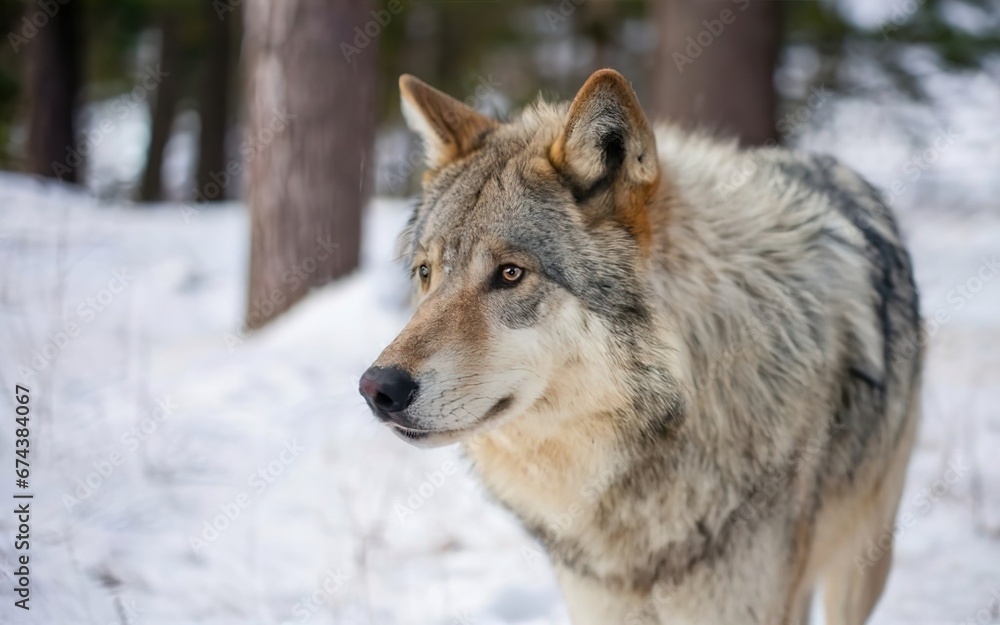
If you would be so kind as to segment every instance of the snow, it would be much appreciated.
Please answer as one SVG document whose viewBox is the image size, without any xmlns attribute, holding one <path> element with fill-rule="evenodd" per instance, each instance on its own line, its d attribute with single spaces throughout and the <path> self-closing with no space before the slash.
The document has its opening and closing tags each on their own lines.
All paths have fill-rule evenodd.
<svg viewBox="0 0 1000 625">
<path fill-rule="evenodd" d="M 489 501 L 454 448 L 426 451 L 407 446 L 376 423 L 356 391 L 359 374 L 407 321 L 407 289 L 392 256 L 394 238 L 408 216 L 406 201 L 375 200 L 366 215 L 363 268 L 344 280 L 316 291 L 274 324 L 252 336 L 241 332 L 248 253 L 248 219 L 239 203 L 187 215 L 179 204 L 142 208 L 108 206 L 60 186 L 0 173 L 0 411 L 13 415 L 12 386 L 25 383 L 32 390 L 32 473 L 31 612 L 13 609 L 14 515 L 0 512 L 0 622 L 32 624 L 109 623 L 284 623 L 543 624 L 568 622 L 550 567 L 538 547 L 507 513 Z M 1000 466 L 993 456 L 1000 445 L 1000 277 L 985 277 L 1000 251 L 1000 216 L 965 212 L 910 211 L 901 217 L 915 256 L 925 315 L 944 319 L 932 333 L 926 379 L 925 418 L 900 511 L 912 521 L 899 529 L 895 566 L 874 624 L 982 623 L 1000 620 Z M 12 426 L 0 427 L 0 456 L 9 468 Z M 4 467 L 0 496 L 9 499 L 13 478 Z"/>
</svg>

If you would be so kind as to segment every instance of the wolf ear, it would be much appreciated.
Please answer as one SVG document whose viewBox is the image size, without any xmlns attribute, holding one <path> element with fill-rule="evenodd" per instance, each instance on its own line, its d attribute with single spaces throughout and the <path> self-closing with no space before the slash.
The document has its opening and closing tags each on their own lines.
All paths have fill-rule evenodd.
<svg viewBox="0 0 1000 625">
<path fill-rule="evenodd" d="M 610 69 L 602 69 L 591 75 L 572 102 L 564 129 L 549 151 L 550 161 L 568 181 L 577 200 L 584 201 L 606 190 L 612 190 L 620 181 L 631 187 L 649 187 L 658 179 L 659 167 L 654 136 L 632 88 L 622 74 Z"/>
<path fill-rule="evenodd" d="M 436 169 L 478 148 L 484 137 L 499 125 L 496 121 L 481 114 L 470 107 L 408 74 L 402 74 L 399 80 L 403 115 L 409 127 L 421 137 L 425 147 L 425 156 L 428 167 Z"/>
</svg>

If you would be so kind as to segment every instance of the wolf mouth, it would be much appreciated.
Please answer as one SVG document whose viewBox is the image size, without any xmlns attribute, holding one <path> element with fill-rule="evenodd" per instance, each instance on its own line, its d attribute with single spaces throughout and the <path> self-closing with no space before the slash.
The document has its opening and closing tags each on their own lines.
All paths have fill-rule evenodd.
<svg viewBox="0 0 1000 625">
<path fill-rule="evenodd" d="M 458 434 L 464 432 L 464 429 L 452 430 L 433 430 L 412 428 L 404 426 L 392 421 L 386 423 L 395 431 L 407 438 L 418 440 L 425 438 L 432 435 L 437 435 Z"/>
<path fill-rule="evenodd" d="M 457 429 L 453 430 L 436 430 L 416 429 L 400 425 L 397 423 L 390 421 L 387 422 L 392 432 L 405 441 L 420 447 L 434 447 L 447 445 L 456 442 L 469 431 L 470 428 Z"/>
<path fill-rule="evenodd" d="M 475 423 L 467 427 L 447 430 L 438 430 L 408 427 L 392 420 L 386 420 L 385 422 L 397 436 L 415 444 L 443 445 L 455 442 L 462 437 L 480 428 L 487 422 L 493 420 L 507 410 L 513 402 L 513 397 L 508 395 L 499 400 L 488 410 L 484 416 Z"/>
</svg>

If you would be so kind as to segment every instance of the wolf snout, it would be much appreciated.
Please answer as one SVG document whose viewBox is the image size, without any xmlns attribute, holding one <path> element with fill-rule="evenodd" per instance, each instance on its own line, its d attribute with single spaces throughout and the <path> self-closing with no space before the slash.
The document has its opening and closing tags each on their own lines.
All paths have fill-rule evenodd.
<svg viewBox="0 0 1000 625">
<path fill-rule="evenodd" d="M 360 392 L 374 412 L 379 418 L 397 421 L 403 419 L 401 414 L 410 405 L 418 389 L 418 384 L 408 372 L 396 366 L 384 367 L 372 366 L 361 377 L 359 388 Z"/>
</svg>

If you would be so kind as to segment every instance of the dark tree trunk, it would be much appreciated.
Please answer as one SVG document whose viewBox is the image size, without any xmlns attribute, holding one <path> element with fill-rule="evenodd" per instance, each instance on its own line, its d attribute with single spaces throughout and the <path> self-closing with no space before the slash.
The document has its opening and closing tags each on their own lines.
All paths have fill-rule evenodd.
<svg viewBox="0 0 1000 625">
<path fill-rule="evenodd" d="M 370 154 L 374 136 L 375 38 L 347 62 L 341 44 L 355 41 L 355 29 L 372 19 L 368 0 L 301 0 L 297 2 L 254 2 L 246 4 L 244 48 L 249 75 L 247 82 L 249 109 L 246 143 L 251 149 L 243 154 L 249 165 L 248 203 L 251 216 L 252 238 L 247 322 L 250 327 L 260 327 L 304 296 L 311 287 L 322 285 L 355 269 L 359 259 L 361 212 L 368 195 Z"/>
<path fill-rule="evenodd" d="M 231 177 L 224 174 L 226 166 L 225 139 L 228 127 L 227 120 L 230 79 L 230 28 L 231 20 L 219 18 L 211 3 L 206 2 L 204 11 L 208 26 L 209 38 L 199 103 L 200 127 L 198 161 L 196 172 L 196 198 L 200 201 L 223 201 L 227 194 L 227 188 L 220 188 L 219 193 L 206 193 L 206 189 L 214 191 L 209 185 L 223 186 L 219 181 L 227 182 Z"/>
<path fill-rule="evenodd" d="M 153 202 L 163 200 L 162 175 L 165 148 L 170 137 L 180 92 L 180 52 L 175 18 L 168 16 L 161 20 L 160 70 L 165 76 L 153 93 L 148 94 L 151 110 L 151 125 L 146 164 L 138 194 L 141 201 Z"/>
<path fill-rule="evenodd" d="M 742 0 L 738 2 L 715 0 L 661 0 L 654 3 L 654 18 L 659 34 L 659 42 L 654 65 L 654 113 L 657 118 L 676 121 L 689 126 L 701 126 L 725 135 L 737 136 L 744 145 L 761 144 L 778 139 L 775 124 L 776 97 L 773 80 L 780 42 L 780 17 L 781 3 L 774 0 Z"/>
<path fill-rule="evenodd" d="M 27 52 L 27 86 L 29 110 L 26 159 L 27 170 L 31 173 L 49 177 L 57 177 L 70 182 L 79 182 L 83 158 L 77 144 L 74 121 L 75 107 L 81 83 L 81 47 L 78 3 L 54 4 L 55 11 L 51 17 L 37 0 L 27 3 L 26 15 L 30 23 L 38 26 L 36 35 L 24 44 Z"/>
</svg>

